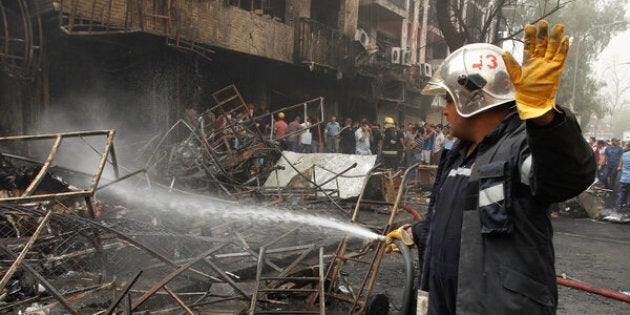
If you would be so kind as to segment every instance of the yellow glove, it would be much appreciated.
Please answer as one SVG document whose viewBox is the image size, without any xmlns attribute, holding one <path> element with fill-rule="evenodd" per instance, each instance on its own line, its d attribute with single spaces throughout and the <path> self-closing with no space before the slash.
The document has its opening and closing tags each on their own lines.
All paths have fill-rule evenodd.
<svg viewBox="0 0 630 315">
<path fill-rule="evenodd" d="M 392 231 L 386 235 L 386 244 L 389 244 L 385 249 L 385 253 L 394 252 L 400 252 L 400 250 L 394 243 L 393 245 L 393 240 L 396 239 L 401 240 L 405 245 L 409 246 L 413 246 L 414 242 L 411 236 L 404 230 L 412 225 L 406 224 Z"/>
<path fill-rule="evenodd" d="M 524 120 L 540 117 L 553 108 L 557 110 L 555 103 L 556 94 L 560 83 L 561 76 L 569 47 L 568 36 L 563 37 L 564 25 L 560 24 L 555 25 L 548 37 L 548 23 L 542 19 L 538 24 L 538 29 L 533 25 L 526 26 L 524 43 L 523 64 L 522 68 L 509 52 L 505 52 L 502 56 L 515 89 L 516 103 L 520 118 Z"/>
<path fill-rule="evenodd" d="M 396 253 L 400 253 L 400 249 L 394 244 L 393 243 L 388 245 L 387 245 L 385 249 L 385 253 L 395 252 Z"/>
</svg>

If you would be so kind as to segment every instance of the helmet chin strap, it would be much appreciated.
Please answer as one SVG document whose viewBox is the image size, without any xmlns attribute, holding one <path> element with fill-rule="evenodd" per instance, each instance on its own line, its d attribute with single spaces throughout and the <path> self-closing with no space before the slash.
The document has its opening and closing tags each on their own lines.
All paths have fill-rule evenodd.
<svg viewBox="0 0 630 315">
<path fill-rule="evenodd" d="M 487 82 L 481 75 L 477 74 L 468 75 L 464 74 L 461 74 L 457 79 L 458 84 L 459 84 L 464 87 L 468 90 L 472 92 L 482 89 L 487 83 Z"/>
</svg>

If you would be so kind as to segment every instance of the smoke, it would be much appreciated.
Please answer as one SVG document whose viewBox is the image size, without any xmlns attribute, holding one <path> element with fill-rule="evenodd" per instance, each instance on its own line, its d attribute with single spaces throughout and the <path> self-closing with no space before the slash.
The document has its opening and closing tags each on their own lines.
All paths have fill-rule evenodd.
<svg viewBox="0 0 630 315">
<path fill-rule="evenodd" d="M 135 171 L 144 165 L 140 151 L 150 140 L 169 128 L 182 114 L 177 101 L 185 88 L 178 86 L 179 80 L 187 77 L 186 71 L 179 74 L 180 68 L 186 69 L 187 59 L 181 58 L 154 37 L 145 35 L 129 36 L 112 41 L 106 41 L 95 38 L 77 38 L 59 34 L 58 39 L 48 45 L 50 103 L 39 113 L 36 125 L 28 127 L 30 133 L 49 133 L 100 130 L 116 130 L 114 145 L 119 163 Z M 58 165 L 69 166 L 74 169 L 90 172 L 94 171 L 91 156 L 95 154 L 86 154 L 83 149 L 77 149 L 66 146 L 65 150 L 70 149 L 70 154 L 61 154 L 55 161 Z M 100 140 L 95 140 L 97 147 L 102 148 Z M 183 80 L 181 85 L 190 85 L 189 81 Z"/>
</svg>

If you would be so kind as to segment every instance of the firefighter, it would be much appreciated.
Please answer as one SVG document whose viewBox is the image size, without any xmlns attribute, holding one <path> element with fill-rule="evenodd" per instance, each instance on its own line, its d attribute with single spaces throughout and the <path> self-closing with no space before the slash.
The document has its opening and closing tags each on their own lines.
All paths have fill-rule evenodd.
<svg viewBox="0 0 630 315">
<path fill-rule="evenodd" d="M 381 151 L 383 163 L 385 168 L 390 169 L 394 171 L 398 170 L 400 157 L 399 156 L 403 149 L 403 136 L 397 131 L 392 117 L 385 117 L 383 123 L 384 129 L 383 136 L 382 151 Z"/>
<path fill-rule="evenodd" d="M 423 94 L 443 95 L 447 101 L 443 113 L 447 118 L 454 136 L 459 139 L 440 163 L 426 219 L 411 226 L 403 226 L 389 233 L 387 242 L 400 238 L 408 247 L 416 243 L 422 268 L 418 284 L 418 305 L 428 301 L 428 314 L 555 314 L 558 301 L 549 205 L 576 196 L 592 183 L 597 170 L 591 148 L 584 139 L 574 115 L 566 108 L 554 103 L 568 49 L 568 37 L 563 35 L 563 25 L 556 25 L 548 35 L 548 23 L 540 21 L 537 26 L 528 25 L 525 30 L 523 66 L 519 65 L 510 54 L 490 44 L 472 44 L 464 46 L 449 55 L 423 90 Z M 395 245 L 390 243 L 388 250 L 396 250 Z"/>
</svg>

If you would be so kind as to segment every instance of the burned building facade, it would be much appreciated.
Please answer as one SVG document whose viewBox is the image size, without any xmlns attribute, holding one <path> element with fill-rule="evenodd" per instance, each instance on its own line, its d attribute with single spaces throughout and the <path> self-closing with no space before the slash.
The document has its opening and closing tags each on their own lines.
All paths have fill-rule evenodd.
<svg viewBox="0 0 630 315">
<path fill-rule="evenodd" d="M 386 116 L 393 116 L 399 122 L 415 122 L 425 119 L 432 100 L 419 95 L 419 90 L 448 51 L 431 19 L 430 1 L 412 0 L 278 0 L 206 0 L 184 1 L 154 0 L 137 1 L 109 0 L 48 1 L 44 0 L 20 0 L 1 3 L 3 38 L 0 44 L 0 62 L 2 70 L 0 103 L 6 111 L 1 123 L 4 134 L 23 134 L 38 128 L 59 131 L 58 122 L 46 122 L 53 117 L 63 117 L 73 129 L 111 128 L 146 131 L 167 128 L 189 108 L 203 109 L 213 105 L 210 93 L 227 85 L 236 84 L 247 102 L 255 103 L 257 111 L 276 109 L 320 96 L 325 98 L 325 114 L 380 121 Z"/>
</svg>

